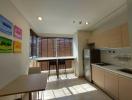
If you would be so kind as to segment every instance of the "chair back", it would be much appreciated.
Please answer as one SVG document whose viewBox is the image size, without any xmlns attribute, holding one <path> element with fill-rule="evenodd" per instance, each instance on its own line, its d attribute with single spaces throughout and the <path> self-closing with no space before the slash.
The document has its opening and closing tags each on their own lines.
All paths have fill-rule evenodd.
<svg viewBox="0 0 132 100">
<path fill-rule="evenodd" d="M 65 60 L 64 59 L 60 59 L 59 61 L 58 59 L 58 64 L 60 65 L 64 65 L 65 64 Z"/>
<path fill-rule="evenodd" d="M 49 60 L 49 65 L 56 65 L 57 64 L 56 60 L 51 60 L 50 62 Z"/>
</svg>

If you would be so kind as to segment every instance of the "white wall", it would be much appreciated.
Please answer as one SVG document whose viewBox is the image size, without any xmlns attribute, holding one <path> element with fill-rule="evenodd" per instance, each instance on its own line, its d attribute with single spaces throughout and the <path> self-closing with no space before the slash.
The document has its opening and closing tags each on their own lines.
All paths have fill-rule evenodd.
<svg viewBox="0 0 132 100">
<path fill-rule="evenodd" d="M 102 62 L 105 62 L 115 65 L 128 68 L 132 68 L 132 59 L 126 59 L 125 58 L 126 57 L 131 57 L 132 58 L 132 52 L 131 48 L 122 48 L 118 49 L 110 49 L 102 50 L 101 52 L 101 56 Z M 113 53 L 114 50 L 115 53 Z M 123 57 L 122 58 L 122 59 L 119 58 Z M 124 56 L 124 59 L 123 58 Z"/>
<path fill-rule="evenodd" d="M 73 40 L 74 46 L 74 56 L 75 56 L 78 58 L 74 61 L 76 61 L 75 64 L 75 72 L 77 76 L 83 76 L 83 49 L 87 47 L 89 36 L 90 38 L 90 33 L 85 31 L 80 31 L 74 35 L 74 42 Z"/>
<path fill-rule="evenodd" d="M 74 67 L 74 71 L 77 77 L 78 75 L 79 77 L 79 70 L 78 57 L 78 35 L 76 34 L 74 34 L 73 39 L 73 56 L 77 58 L 72 62 L 73 69 Z"/>
<path fill-rule="evenodd" d="M 12 23 L 18 25 L 21 29 L 22 27 L 23 33 L 23 38 L 21 42 L 22 42 L 22 53 L 17 54 L 9 53 L 0 53 L 0 88 L 1 88 L 17 77 L 22 74 L 27 74 L 28 70 L 29 62 L 29 35 L 30 31 L 29 30 L 30 28 L 28 24 L 22 15 L 21 15 L 10 1 L 11 0 L 0 0 L 0 14 L 4 16 L 9 19 Z M 0 36 L 3 36 L 13 39 L 15 39 L 10 36 L 5 35 L 4 33 L 0 32 Z M 10 100 L 9 98 L 6 100 Z"/>
</svg>

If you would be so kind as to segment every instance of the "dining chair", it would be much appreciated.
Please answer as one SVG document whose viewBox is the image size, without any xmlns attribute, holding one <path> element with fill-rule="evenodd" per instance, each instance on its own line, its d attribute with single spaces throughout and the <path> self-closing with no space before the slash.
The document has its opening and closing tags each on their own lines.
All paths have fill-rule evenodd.
<svg viewBox="0 0 132 100">
<path fill-rule="evenodd" d="M 30 67 L 28 73 L 29 74 L 34 74 L 41 73 L 41 68 L 39 67 Z"/>
<path fill-rule="evenodd" d="M 58 64 L 59 70 L 63 65 L 64 70 L 65 68 L 65 73 L 67 77 L 66 68 L 66 60 L 64 59 L 60 59 L 58 60 Z"/>
<path fill-rule="evenodd" d="M 49 70 L 49 77 L 50 75 L 50 71 L 52 66 L 55 66 L 56 70 L 56 76 L 57 74 L 57 69 L 58 71 L 57 66 L 57 61 L 55 60 L 51 60 L 50 59 L 48 68 Z"/>
<path fill-rule="evenodd" d="M 40 67 L 30 67 L 28 73 L 30 76 L 31 74 L 38 74 L 41 73 L 41 68 Z M 38 96 L 37 97 L 39 98 L 39 95 L 40 95 L 39 91 L 37 92 Z M 42 95 L 41 96 L 42 96 Z M 42 98 L 42 97 L 41 97 Z"/>
</svg>

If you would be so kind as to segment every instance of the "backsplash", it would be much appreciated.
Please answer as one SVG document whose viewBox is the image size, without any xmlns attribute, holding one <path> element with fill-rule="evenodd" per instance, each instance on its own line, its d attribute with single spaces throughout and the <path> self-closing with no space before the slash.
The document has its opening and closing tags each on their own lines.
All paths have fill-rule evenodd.
<svg viewBox="0 0 132 100">
<path fill-rule="evenodd" d="M 119 66 L 127 67 L 131 67 L 132 69 L 132 49 L 130 48 L 121 48 L 117 49 L 102 49 L 101 52 L 101 61 L 104 62 L 112 64 Z"/>
</svg>

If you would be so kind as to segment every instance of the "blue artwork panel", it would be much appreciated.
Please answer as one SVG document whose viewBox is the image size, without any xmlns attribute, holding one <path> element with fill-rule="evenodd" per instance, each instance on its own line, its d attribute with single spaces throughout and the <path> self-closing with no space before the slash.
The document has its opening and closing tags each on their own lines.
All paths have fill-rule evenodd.
<svg viewBox="0 0 132 100">
<path fill-rule="evenodd" d="M 9 35 L 12 35 L 13 27 L 13 23 L 11 23 L 8 19 L 7 20 L 4 16 L 0 15 L 0 31 Z"/>
</svg>

